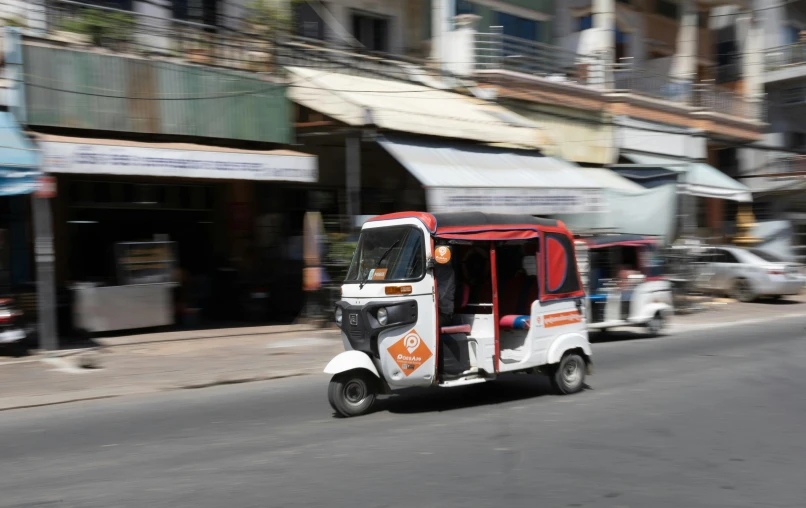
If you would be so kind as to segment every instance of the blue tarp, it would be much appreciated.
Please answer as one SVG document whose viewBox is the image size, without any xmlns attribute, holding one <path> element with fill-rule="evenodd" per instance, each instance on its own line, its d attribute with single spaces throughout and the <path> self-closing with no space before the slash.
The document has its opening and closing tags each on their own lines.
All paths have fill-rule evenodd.
<svg viewBox="0 0 806 508">
<path fill-rule="evenodd" d="M 8 196 L 32 193 L 36 190 L 37 180 L 40 175 L 40 154 L 36 147 L 25 135 L 10 112 L 0 112 L 0 196 Z"/>
</svg>

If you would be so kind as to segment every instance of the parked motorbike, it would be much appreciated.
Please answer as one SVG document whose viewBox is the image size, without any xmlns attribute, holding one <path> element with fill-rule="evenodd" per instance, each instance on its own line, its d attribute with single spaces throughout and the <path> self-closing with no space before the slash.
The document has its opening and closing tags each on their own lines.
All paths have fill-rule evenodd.
<svg viewBox="0 0 806 508">
<path fill-rule="evenodd" d="M 15 307 L 12 299 L 0 299 L 0 345 L 8 347 L 22 344 L 28 336 L 22 322 L 23 313 Z"/>
</svg>

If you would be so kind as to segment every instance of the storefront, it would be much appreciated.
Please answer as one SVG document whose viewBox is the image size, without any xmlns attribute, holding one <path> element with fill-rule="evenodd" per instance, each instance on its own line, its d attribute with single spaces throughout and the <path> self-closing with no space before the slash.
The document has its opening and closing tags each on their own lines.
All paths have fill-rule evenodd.
<svg viewBox="0 0 806 508">
<path fill-rule="evenodd" d="M 722 229 L 722 221 L 734 219 L 718 213 L 710 217 L 702 217 L 700 211 L 713 210 L 721 211 L 726 201 L 738 204 L 731 215 L 743 204 L 753 202 L 750 188 L 709 164 L 707 139 L 698 130 L 619 117 L 618 124 L 617 145 L 619 149 L 619 161 L 609 166 L 617 173 L 649 189 L 668 187 L 674 188 L 678 196 L 676 207 L 678 227 L 677 236 L 704 235 Z"/>
<path fill-rule="evenodd" d="M 243 284 L 254 280 L 259 267 L 265 264 L 261 257 L 260 234 L 267 227 L 260 219 L 265 188 L 275 188 L 280 194 L 293 193 L 317 181 L 317 158 L 292 151 L 247 151 L 198 145 L 146 143 L 38 135 L 44 171 L 57 176 L 58 195 L 54 212 L 58 284 L 72 293 L 74 325 L 89 332 L 172 325 L 178 319 L 194 325 L 202 320 L 237 321 Z"/>
<path fill-rule="evenodd" d="M 34 238 L 33 203 L 32 194 L 36 192 L 39 186 L 39 153 L 36 147 L 21 130 L 12 114 L 8 112 L 0 112 L 0 298 L 13 298 L 15 307 L 24 312 L 24 325 L 28 330 L 29 334 L 36 329 L 36 322 L 39 314 L 38 297 L 40 290 L 37 284 L 38 277 L 34 254 Z"/>
</svg>

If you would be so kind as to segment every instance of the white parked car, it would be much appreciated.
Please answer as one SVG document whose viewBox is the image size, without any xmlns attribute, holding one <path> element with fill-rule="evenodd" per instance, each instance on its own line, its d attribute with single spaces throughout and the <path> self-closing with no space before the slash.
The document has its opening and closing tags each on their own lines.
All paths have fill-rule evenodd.
<svg viewBox="0 0 806 508">
<path fill-rule="evenodd" d="M 776 297 L 798 295 L 805 285 L 801 274 L 802 265 L 786 262 L 766 252 L 756 249 L 748 249 L 731 246 L 720 246 L 705 249 L 700 258 L 700 269 L 699 284 L 701 289 L 708 292 L 727 295 L 744 302 L 753 301 L 760 297 Z"/>
</svg>

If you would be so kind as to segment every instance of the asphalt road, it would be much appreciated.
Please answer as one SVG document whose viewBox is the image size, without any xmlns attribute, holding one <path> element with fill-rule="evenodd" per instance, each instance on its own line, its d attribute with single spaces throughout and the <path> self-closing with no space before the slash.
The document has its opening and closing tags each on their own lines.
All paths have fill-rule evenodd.
<svg viewBox="0 0 806 508">
<path fill-rule="evenodd" d="M 806 505 L 806 316 L 773 322 L 708 330 L 655 339 L 625 340 L 594 344 L 596 371 L 586 392 L 568 397 L 549 396 L 543 379 L 522 376 L 473 387 L 412 393 L 384 400 L 375 414 L 348 420 L 334 418 L 325 398 L 327 377 L 320 376 L 89 402 L 0 413 L 0 507 L 192 507 L 196 508 L 285 507 L 676 507 L 800 507 Z"/>
</svg>

